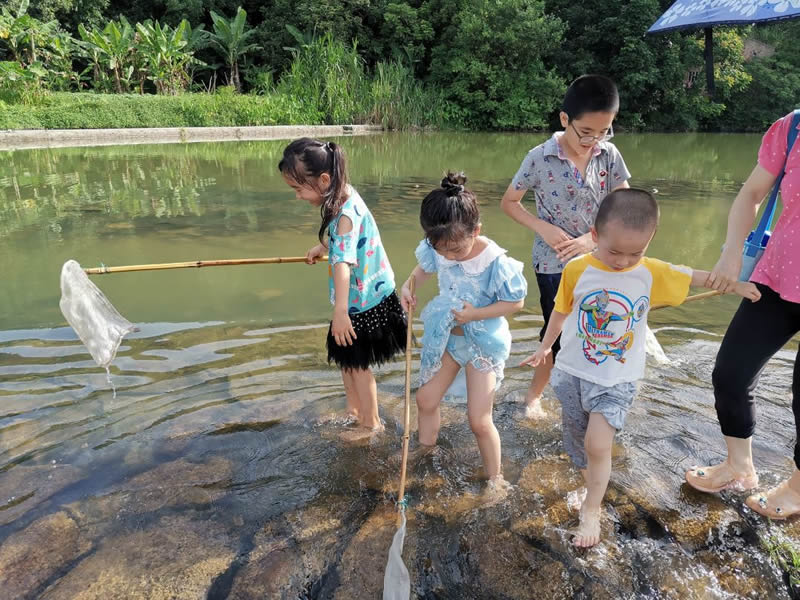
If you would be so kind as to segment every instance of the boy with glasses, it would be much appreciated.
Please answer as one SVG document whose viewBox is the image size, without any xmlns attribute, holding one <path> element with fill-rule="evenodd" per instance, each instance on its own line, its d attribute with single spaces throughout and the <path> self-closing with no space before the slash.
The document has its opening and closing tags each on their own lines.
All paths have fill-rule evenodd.
<svg viewBox="0 0 800 600">
<path fill-rule="evenodd" d="M 502 199 L 501 206 L 507 215 L 536 234 L 533 246 L 532 259 L 540 294 L 540 300 L 544 321 L 540 335 L 541 341 L 549 321 L 564 266 L 570 259 L 590 252 L 596 248 L 590 233 L 602 199 L 614 190 L 627 187 L 630 174 L 620 153 L 608 140 L 613 137 L 612 123 L 619 109 L 619 96 L 615 83 L 608 78 L 598 75 L 584 75 L 575 80 L 569 87 L 563 100 L 560 121 L 564 129 L 528 152 Z M 546 361 L 537 368 L 527 393 L 525 415 L 530 418 L 542 418 L 541 396 L 548 382 L 560 345 L 557 339 Z M 537 214 L 530 213 L 520 201 L 528 190 L 534 190 Z"/>
</svg>

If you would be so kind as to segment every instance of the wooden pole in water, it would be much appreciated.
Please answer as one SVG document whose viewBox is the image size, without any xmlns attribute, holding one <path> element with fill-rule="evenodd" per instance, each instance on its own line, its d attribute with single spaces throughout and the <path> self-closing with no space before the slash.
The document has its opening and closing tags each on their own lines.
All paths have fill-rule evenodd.
<svg viewBox="0 0 800 600">
<path fill-rule="evenodd" d="M 83 270 L 87 275 L 95 275 L 111 273 L 186 268 L 191 268 L 240 265 L 296 263 L 305 262 L 307 257 L 283 257 L 261 258 L 230 259 L 216 260 L 202 260 L 182 262 L 150 264 L 89 268 Z M 325 255 L 318 259 L 318 261 L 327 261 L 329 256 Z"/>
<path fill-rule="evenodd" d="M 682 304 L 696 301 L 715 296 L 723 294 L 722 292 L 717 290 L 713 290 L 686 297 Z M 671 306 L 672 305 L 656 305 L 649 310 L 656 310 L 664 308 Z"/>
<path fill-rule="evenodd" d="M 398 499 L 398 504 L 401 508 L 398 512 L 397 523 L 399 528 L 402 522 L 402 504 L 404 499 L 409 442 L 410 418 L 411 365 L 411 358 L 413 317 L 414 309 L 410 307 L 407 317 L 407 328 L 405 362 L 405 392 L 404 421 L 404 431 L 402 439 L 402 453 L 400 485 Z M 409 282 L 409 290 L 413 296 L 415 289 L 415 277 L 411 276 Z"/>
</svg>

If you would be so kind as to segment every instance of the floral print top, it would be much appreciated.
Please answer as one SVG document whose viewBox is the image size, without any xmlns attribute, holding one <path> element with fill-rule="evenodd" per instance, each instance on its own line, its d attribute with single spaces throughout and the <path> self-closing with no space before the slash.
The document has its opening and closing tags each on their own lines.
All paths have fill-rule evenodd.
<svg viewBox="0 0 800 600">
<path fill-rule="evenodd" d="M 331 304 L 335 304 L 335 292 L 333 276 L 333 267 L 342 261 L 350 265 L 351 271 L 348 304 L 348 313 L 352 314 L 369 310 L 377 305 L 395 290 L 394 274 L 383 246 L 375 220 L 364 201 L 355 189 L 350 186 L 350 195 L 328 227 L 329 241 L 329 291 Z M 346 216 L 352 221 L 352 230 L 342 235 L 336 234 L 339 220 L 342 216 Z"/>
<path fill-rule="evenodd" d="M 630 174 L 620 153 L 611 142 L 598 142 L 593 149 L 593 154 L 587 166 L 584 177 L 564 153 L 559 142 L 562 132 L 558 132 L 543 143 L 531 149 L 523 160 L 512 181 L 515 190 L 527 189 L 535 191 L 536 213 L 539 218 L 560 228 L 574 238 L 589 232 L 598 211 L 600 203 L 607 194 L 630 178 Z M 533 267 L 537 273 L 550 274 L 561 273 L 564 268 L 555 251 L 540 237 L 535 237 L 532 253 Z"/>
</svg>

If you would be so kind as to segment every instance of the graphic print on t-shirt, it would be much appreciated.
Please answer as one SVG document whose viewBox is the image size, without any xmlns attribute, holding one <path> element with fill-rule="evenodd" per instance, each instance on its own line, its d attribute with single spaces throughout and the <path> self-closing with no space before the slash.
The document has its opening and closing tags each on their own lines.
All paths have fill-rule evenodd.
<svg viewBox="0 0 800 600">
<path fill-rule="evenodd" d="M 591 364 L 600 365 L 611 357 L 621 363 L 625 363 L 625 354 L 633 345 L 635 338 L 634 328 L 636 323 L 643 318 L 649 305 L 649 300 L 645 295 L 633 302 L 625 295 L 615 290 L 601 289 L 590 292 L 583 297 L 579 305 L 578 318 L 578 337 L 583 340 L 583 354 Z"/>
</svg>

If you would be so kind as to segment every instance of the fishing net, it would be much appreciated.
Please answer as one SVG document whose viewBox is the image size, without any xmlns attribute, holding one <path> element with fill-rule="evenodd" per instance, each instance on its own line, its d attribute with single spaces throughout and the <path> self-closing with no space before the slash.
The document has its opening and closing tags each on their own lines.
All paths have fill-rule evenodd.
<svg viewBox="0 0 800 600">
<path fill-rule="evenodd" d="M 670 361 L 652 330 L 647 325 L 646 329 L 645 346 L 647 355 L 654 359 L 656 363 L 663 364 L 669 363 Z"/>
<path fill-rule="evenodd" d="M 60 282 L 61 286 L 61 297 L 59 305 L 62 313 L 98 365 L 105 368 L 110 385 L 111 383 L 109 366 L 113 360 L 124 336 L 138 329 L 118 312 L 96 285 L 90 281 L 87 275 L 75 260 L 68 260 L 62 267 Z"/>
<path fill-rule="evenodd" d="M 406 530 L 406 520 L 405 511 L 401 511 L 402 523 L 394 535 L 392 544 L 390 548 L 384 577 L 383 600 L 409 600 L 410 596 L 410 580 L 409 573 L 402 559 L 402 552 Z"/>
</svg>

